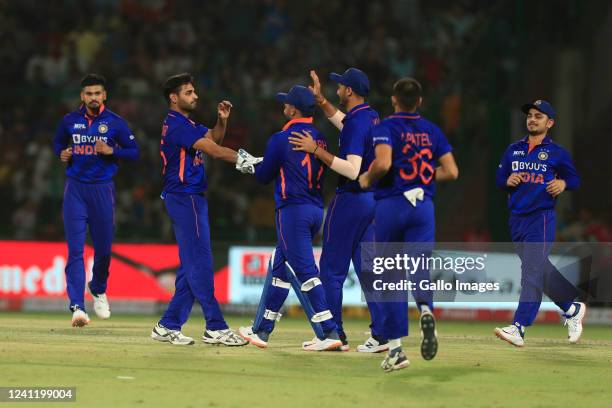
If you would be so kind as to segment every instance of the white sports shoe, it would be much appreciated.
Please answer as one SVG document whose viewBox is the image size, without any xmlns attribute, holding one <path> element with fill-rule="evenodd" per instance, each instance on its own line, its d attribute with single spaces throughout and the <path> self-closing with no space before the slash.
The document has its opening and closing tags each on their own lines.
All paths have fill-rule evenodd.
<svg viewBox="0 0 612 408">
<path fill-rule="evenodd" d="M 572 317 L 566 317 L 565 324 L 568 328 L 568 339 L 569 343 L 573 344 L 577 342 L 581 336 L 583 329 L 582 322 L 586 314 L 586 304 L 579 302 L 573 303 L 577 309 L 576 314 Z"/>
<path fill-rule="evenodd" d="M 387 355 L 381 364 L 381 368 L 386 372 L 391 372 L 395 370 L 399 370 L 408 367 L 410 363 L 406 356 L 404 352 L 400 350 L 401 351 L 397 352 L 392 356 L 388 354 Z"/>
<path fill-rule="evenodd" d="M 96 314 L 99 318 L 104 319 L 108 319 L 111 314 L 109 303 L 106 294 L 102 294 L 94 295 L 90 288 L 90 281 L 86 286 L 88 293 L 92 296 L 93 300 L 93 307 Z"/>
<path fill-rule="evenodd" d="M 72 319 L 72 326 L 75 327 L 82 327 L 86 325 L 90 322 L 90 320 L 86 312 L 77 307 L 75 307 L 73 312 Z"/>
<path fill-rule="evenodd" d="M 326 338 L 322 340 L 316 337 L 314 337 L 311 341 L 307 341 L 302 343 L 302 349 L 306 351 L 333 351 L 338 349 L 343 346 L 341 339 Z"/>
<path fill-rule="evenodd" d="M 365 343 L 357 346 L 357 352 L 368 353 L 378 353 L 383 352 L 388 350 L 389 348 L 388 342 L 382 343 L 370 336 L 365 342 Z"/>
<path fill-rule="evenodd" d="M 248 342 L 260 348 L 268 348 L 268 341 L 263 339 L 253 332 L 252 325 L 248 327 L 240 327 L 238 332 L 241 337 Z"/>
<path fill-rule="evenodd" d="M 494 331 L 495 335 L 499 338 L 517 347 L 524 347 L 524 336 L 516 325 L 513 324 L 502 328 L 496 328 Z"/>
<path fill-rule="evenodd" d="M 232 330 L 228 328 L 228 329 L 212 331 L 213 330 L 205 330 L 202 339 L 205 343 L 212 344 L 222 344 L 228 346 L 243 346 L 249 343 L 242 337 L 235 334 Z"/>
<path fill-rule="evenodd" d="M 181 330 L 175 330 L 169 329 L 162 325 L 158 323 L 152 330 L 150 337 L 157 341 L 164 342 L 168 342 L 174 345 L 192 345 L 195 343 L 193 338 L 188 337 L 182 334 Z"/>
</svg>

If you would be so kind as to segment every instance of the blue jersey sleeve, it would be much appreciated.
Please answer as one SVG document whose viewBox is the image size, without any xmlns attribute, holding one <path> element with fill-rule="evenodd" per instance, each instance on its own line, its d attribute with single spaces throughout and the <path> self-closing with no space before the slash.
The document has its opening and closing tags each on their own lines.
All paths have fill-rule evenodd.
<svg viewBox="0 0 612 408">
<path fill-rule="evenodd" d="M 436 160 L 448 153 L 452 151 L 452 148 L 448 140 L 444 134 L 440 129 L 436 129 L 436 145 L 433 152 L 433 158 Z"/>
<path fill-rule="evenodd" d="M 134 161 L 138 160 L 139 156 L 139 147 L 132 132 L 125 121 L 121 120 L 116 122 L 117 129 L 116 138 L 118 142 L 116 146 L 113 146 L 113 155 L 118 158 Z"/>
<path fill-rule="evenodd" d="M 285 158 L 286 145 L 287 143 L 280 135 L 276 134 L 271 137 L 266 148 L 263 161 L 255 167 L 255 176 L 258 181 L 263 184 L 267 184 L 274 180 L 278 174 L 280 169 L 284 162 Z"/>
<path fill-rule="evenodd" d="M 365 144 L 370 131 L 370 127 L 353 120 L 345 125 L 341 133 L 341 143 L 347 147 L 342 147 L 343 152 L 347 155 L 354 155 L 362 157 L 364 156 Z"/>
<path fill-rule="evenodd" d="M 190 126 L 186 124 L 178 128 L 170 134 L 171 141 L 175 144 L 186 149 L 190 149 L 197 140 L 204 137 L 209 129 L 202 125 L 198 125 L 197 127 Z"/>
<path fill-rule="evenodd" d="M 53 141 L 53 150 L 56 155 L 59 156 L 62 150 L 66 149 L 69 145 L 70 141 L 70 134 L 66 128 L 66 118 L 63 118 L 58 127 L 55 134 Z"/>
<path fill-rule="evenodd" d="M 507 180 L 511 173 L 511 166 L 509 157 L 509 153 L 512 147 L 508 147 L 504 153 L 498 166 L 496 173 L 496 183 L 499 189 L 507 191 L 511 188 L 506 185 Z"/>
<path fill-rule="evenodd" d="M 558 165 L 557 171 L 559 178 L 564 180 L 566 183 L 566 189 L 570 191 L 578 189 L 580 182 L 580 178 L 571 158 L 568 151 L 564 149 L 561 149 L 561 156 Z"/>
<path fill-rule="evenodd" d="M 392 138 L 390 130 L 383 121 L 381 123 L 373 127 L 371 131 L 372 133 L 372 141 L 374 147 L 380 144 L 384 144 L 392 146 Z"/>
</svg>

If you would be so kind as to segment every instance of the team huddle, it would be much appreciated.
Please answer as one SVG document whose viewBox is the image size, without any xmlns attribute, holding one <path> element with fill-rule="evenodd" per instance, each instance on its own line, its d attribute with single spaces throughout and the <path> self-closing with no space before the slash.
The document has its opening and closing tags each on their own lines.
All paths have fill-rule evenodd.
<svg viewBox="0 0 612 408">
<path fill-rule="evenodd" d="M 165 312 L 150 334 L 152 339 L 177 345 L 193 345 L 195 341 L 181 332 L 197 299 L 207 323 L 202 338 L 205 343 L 232 346 L 254 345 L 266 349 L 291 287 L 295 291 L 316 336 L 301 345 L 306 351 L 350 351 L 342 319 L 342 289 L 352 263 L 362 286 L 367 279 L 368 259 L 362 259 L 362 247 L 375 243 L 383 248 L 394 243 L 419 243 L 419 255 L 430 255 L 435 241 L 434 195 L 436 183 L 457 179 L 459 172 L 450 145 L 440 128 L 420 115 L 422 87 L 414 78 L 402 78 L 395 83 L 390 98 L 394 113 L 382 120 L 366 100 L 371 87 L 366 73 L 351 67 L 342 74 L 329 74 L 336 85 L 340 110 L 324 97 L 317 72 L 311 71 L 312 86 L 294 85 L 288 92 L 276 94 L 287 122 L 269 140 L 263 157 L 256 157 L 241 149 L 237 152 L 222 145 L 233 104 L 225 100 L 217 105 L 218 122 L 210 129 L 189 119 L 199 100 L 191 74 L 178 74 L 167 79 L 163 91 L 169 110 L 162 126 L 160 150 L 163 180 L 161 196 L 171 220 L 179 250 L 180 266 L 176 275 L 175 292 Z M 84 290 L 92 295 L 97 317 L 110 318 L 110 306 L 105 294 L 109 272 L 111 247 L 114 231 L 114 183 L 118 159 L 137 160 L 140 152 L 134 136 L 124 119 L 105 108 L 106 93 L 104 77 L 90 73 L 81 81 L 81 108 L 63 118 L 54 140 L 54 151 L 68 167 L 63 206 L 68 253 L 66 279 L 73 327 L 83 327 L 90 321 L 85 309 Z M 554 206 L 559 193 L 578 188 L 579 177 L 567 152 L 546 136 L 556 117 L 552 108 L 545 100 L 522 106 L 527 116 L 528 136 L 508 148 L 497 171 L 497 183 L 509 196 L 511 234 L 522 262 L 521 297 L 513 325 L 495 329 L 495 335 L 518 347 L 524 344 L 525 328 L 533 323 L 544 292 L 561 308 L 569 329 L 569 341 L 575 343 L 581 335 L 586 306 L 574 301 L 578 292 L 547 259 L 554 237 Z M 260 184 L 274 183 L 277 244 L 269 263 L 263 290 L 252 326 L 230 330 L 214 295 L 214 276 L 206 196 L 207 180 L 204 165 L 205 156 L 234 164 L 239 172 L 253 175 Z M 408 293 L 397 298 L 386 300 L 366 298 L 371 320 L 370 337 L 355 349 L 364 353 L 387 352 L 381 366 L 387 372 L 408 367 L 409 361 L 402 349 L 401 338 L 408 335 Z M 439 351 L 432 290 L 420 289 L 412 292 L 420 314 L 421 353 L 424 360 L 432 360 Z M 339 131 L 339 153 L 329 153 L 325 136 L 314 126 L 313 117 L 317 106 Z M 322 188 L 328 168 L 339 174 L 339 182 L 324 219 Z M 88 225 L 95 251 L 92 280 L 86 284 L 83 253 Z M 323 226 L 323 249 L 318 268 L 315 262 L 312 242 Z M 409 279 L 416 282 L 429 280 L 429 269 L 419 268 Z"/>
</svg>

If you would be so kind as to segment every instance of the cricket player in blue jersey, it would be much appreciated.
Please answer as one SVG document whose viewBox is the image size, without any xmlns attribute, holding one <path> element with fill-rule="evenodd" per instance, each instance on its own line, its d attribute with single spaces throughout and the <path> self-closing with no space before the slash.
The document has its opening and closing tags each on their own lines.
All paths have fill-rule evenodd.
<svg viewBox="0 0 612 408">
<path fill-rule="evenodd" d="M 284 106 L 283 114 L 289 120 L 281 130 L 270 137 L 263 160 L 256 168 L 255 176 L 260 183 L 267 184 L 274 180 L 275 187 L 277 246 L 272 256 L 271 267 L 253 326 L 240 328 L 240 334 L 248 341 L 261 348 L 267 347 L 270 334 L 280 316 L 279 312 L 289 292 L 292 283 L 310 321 L 317 335 L 314 340 L 303 344 L 303 349 L 314 351 L 334 350 L 341 346 L 336 324 L 326 302 L 325 294 L 315 262 L 312 245 L 313 237 L 319 232 L 323 218 L 323 203 L 321 191 L 324 179 L 325 167 L 316 157 L 314 153 L 307 153 L 295 150 L 289 142 L 289 136 L 294 132 L 307 132 L 320 148 L 326 148 L 326 142 L 322 134 L 313 125 L 313 114 L 315 106 L 314 95 L 307 87 L 296 85 L 287 93 L 278 93 L 277 98 Z"/>
<path fill-rule="evenodd" d="M 372 138 L 375 149 L 375 158 L 368 172 L 361 175 L 359 181 L 362 188 L 367 189 L 376 183 L 375 234 L 376 242 L 386 243 L 393 242 L 424 243 L 421 249 L 424 253 L 415 253 L 410 256 L 430 255 L 435 237 L 434 204 L 435 182 L 453 180 L 458 177 L 458 169 L 451 151 L 451 147 L 445 136 L 437 126 L 420 115 L 418 109 L 422 103 L 422 87 L 414 78 L 402 78 L 394 84 L 391 100 L 394 113 L 372 129 Z M 399 297 L 392 295 L 388 300 L 380 303 L 384 314 L 383 335 L 389 342 L 389 351 L 381 366 L 386 372 L 408 367 L 409 362 L 401 347 L 401 337 L 408 336 L 407 294 L 404 290 Z M 429 282 L 429 270 L 423 267 L 411 272 L 411 280 L 417 284 L 413 294 L 421 314 L 420 323 L 422 333 L 421 354 L 428 361 L 436 355 L 438 346 L 433 309 L 433 297 L 431 291 L 421 289 L 419 282 Z"/>
<path fill-rule="evenodd" d="M 538 100 L 533 103 L 523 105 L 522 110 L 526 115 L 527 136 L 509 146 L 502 158 L 496 174 L 497 186 L 508 193 L 508 203 L 511 213 L 509 224 L 511 237 L 522 263 L 521 270 L 521 290 L 519 304 L 514 317 L 514 324 L 494 330 L 497 337 L 519 348 L 524 345 L 525 327 L 532 325 L 539 310 L 543 293 L 550 297 L 561 310 L 568 326 L 568 339 L 570 343 L 577 343 L 582 333 L 582 322 L 586 312 L 586 304 L 572 301 L 579 295 L 577 289 L 565 279 L 549 260 L 549 256 L 555 237 L 555 215 L 554 208 L 558 196 L 566 190 L 575 190 L 579 187 L 580 179 L 568 152 L 564 148 L 552 141 L 548 133 L 555 123 L 556 115 L 552 106 L 544 100 Z"/>
<path fill-rule="evenodd" d="M 111 256 L 111 248 L 115 226 L 115 189 L 113 178 L 117 171 L 119 159 L 135 161 L 139 156 L 139 149 L 134 136 L 125 120 L 105 107 L 107 95 L 105 87 L 105 78 L 96 74 L 88 74 L 81 81 L 81 105 L 78 110 L 68 114 L 62 119 L 53 141 L 54 152 L 67 167 L 63 203 L 63 216 L 65 232 L 68 248 L 68 258 L 65 271 L 73 327 L 81 327 L 87 325 L 90 320 L 86 312 L 84 300 L 85 282 L 86 277 L 83 256 L 88 226 L 94 248 L 93 276 L 86 286 L 94 301 L 94 310 L 99 318 L 108 319 L 111 313 L 106 293 Z"/>
<path fill-rule="evenodd" d="M 214 293 L 214 276 L 208 216 L 208 204 L 204 195 L 207 185 L 207 180 L 204 165 L 204 155 L 240 165 L 242 161 L 235 151 L 221 146 L 232 106 L 229 101 L 223 101 L 217 105 L 218 120 L 215 127 L 210 129 L 191 120 L 189 116 L 197 107 L 198 97 L 195 90 L 193 77 L 188 72 L 167 78 L 163 90 L 169 109 L 162 127 L 160 151 L 162 164 L 163 190 L 161 195 L 172 222 L 179 249 L 180 267 L 176 275 L 175 292 L 166 311 L 151 333 L 152 339 L 176 345 L 192 345 L 195 341 L 181 332 L 181 328 L 188 318 L 195 300 L 199 302 L 207 323 L 202 339 L 205 343 L 232 346 L 246 345 L 245 341 L 231 330 L 224 319 Z"/>
<path fill-rule="evenodd" d="M 336 194 L 329 204 L 323 231 L 323 246 L 320 264 L 321 281 L 325 290 L 326 298 L 338 328 L 339 337 L 343 343 L 342 351 L 349 351 L 348 342 L 343 328 L 342 313 L 343 285 L 347 277 L 351 260 L 359 279 L 361 275 L 361 242 L 374 242 L 374 228 L 373 224 L 375 203 L 373 190 L 362 190 L 357 180 L 359 175 L 366 172 L 373 159 L 374 153 L 370 132 L 371 128 L 379 122 L 379 116 L 365 100 L 369 92 L 370 86 L 368 77 L 364 72 L 356 68 L 349 68 L 342 74 L 330 73 L 330 79 L 338 83 L 337 92 L 340 105 L 346 108 L 346 114 L 339 110 L 322 95 L 320 80 L 314 70 L 310 72 L 313 82 L 312 90 L 319 106 L 329 120 L 340 129 L 338 157 L 321 148 L 308 134 L 297 134 L 289 139 L 297 150 L 312 153 L 331 169 L 337 172 L 340 176 Z M 370 338 L 356 348 L 358 352 L 382 352 L 388 350 L 388 342 L 382 335 L 382 323 L 380 306 L 374 302 L 367 301 L 372 321 Z"/>
</svg>

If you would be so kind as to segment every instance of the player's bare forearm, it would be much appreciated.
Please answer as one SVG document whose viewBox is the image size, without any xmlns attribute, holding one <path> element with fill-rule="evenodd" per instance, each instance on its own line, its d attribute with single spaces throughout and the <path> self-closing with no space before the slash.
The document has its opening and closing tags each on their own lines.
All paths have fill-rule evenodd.
<svg viewBox="0 0 612 408">
<path fill-rule="evenodd" d="M 216 144 L 221 145 L 224 139 L 227 127 L 227 118 L 218 118 L 217 122 L 214 128 L 213 128 L 206 134 L 211 136 L 210 137 Z"/>
<path fill-rule="evenodd" d="M 375 158 L 370 167 L 369 172 L 368 178 L 372 184 L 380 179 L 388 172 L 392 165 L 392 149 L 390 145 L 380 144 L 375 147 Z"/>
<path fill-rule="evenodd" d="M 456 162 L 452 153 L 448 153 L 439 158 L 440 166 L 436 168 L 435 177 L 435 181 L 438 182 L 449 181 L 458 179 L 459 171 Z"/>
<path fill-rule="evenodd" d="M 222 160 L 231 163 L 236 163 L 237 159 L 237 152 L 231 149 L 221 146 L 217 144 L 210 138 L 201 138 L 194 143 L 193 148 L 199 150 L 215 159 Z"/>
<path fill-rule="evenodd" d="M 392 165 L 389 161 L 388 163 L 383 160 L 375 159 L 372 164 L 368 172 L 368 181 L 372 184 L 376 182 L 386 175 Z"/>
<path fill-rule="evenodd" d="M 335 156 L 330 153 L 326 150 L 319 146 L 315 151 L 314 153 L 315 157 L 322 161 L 326 166 L 330 167 L 335 157 Z"/>
</svg>

